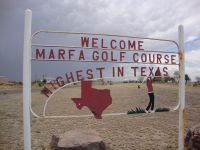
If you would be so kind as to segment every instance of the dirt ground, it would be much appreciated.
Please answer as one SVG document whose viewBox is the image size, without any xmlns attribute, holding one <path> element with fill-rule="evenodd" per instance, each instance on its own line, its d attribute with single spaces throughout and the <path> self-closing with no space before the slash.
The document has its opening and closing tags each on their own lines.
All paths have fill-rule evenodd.
<svg viewBox="0 0 200 150">
<path fill-rule="evenodd" d="M 126 115 L 104 116 L 103 119 L 98 120 L 93 117 L 79 118 L 35 118 L 32 114 L 31 116 L 32 150 L 39 150 L 48 149 L 48 146 L 51 140 L 51 136 L 60 134 L 70 130 L 81 129 L 95 129 L 103 139 L 106 144 L 108 150 L 148 150 L 153 149 L 157 150 L 174 149 L 178 149 L 178 111 L 173 111 L 169 112 L 164 112 L 148 114 Z M 0 88 L 0 150 L 19 150 L 23 149 L 23 132 L 22 127 L 23 123 L 22 112 L 22 89 L 19 87 L 1 87 Z M 99 89 L 110 89 L 113 103 L 103 113 L 125 113 L 132 108 L 138 107 L 145 108 L 148 103 L 148 96 L 146 92 L 146 86 L 142 85 L 140 89 L 137 88 L 137 84 L 131 83 L 121 84 L 105 85 L 95 85 L 92 87 Z M 86 107 L 82 110 L 78 110 L 70 99 L 73 98 L 80 97 L 80 87 L 70 87 L 64 88 L 54 95 L 47 105 L 46 115 L 50 116 L 55 115 L 75 115 L 92 114 Z M 195 124 L 200 123 L 200 87 L 186 86 L 186 104 L 185 131 L 186 131 Z M 155 107 L 166 107 L 173 108 L 177 105 L 178 99 L 178 85 L 158 84 L 154 84 L 155 98 Z M 45 96 L 40 94 L 40 88 L 34 88 L 32 92 L 32 108 L 34 112 L 41 116 L 43 112 L 43 108 L 46 98 Z"/>
</svg>

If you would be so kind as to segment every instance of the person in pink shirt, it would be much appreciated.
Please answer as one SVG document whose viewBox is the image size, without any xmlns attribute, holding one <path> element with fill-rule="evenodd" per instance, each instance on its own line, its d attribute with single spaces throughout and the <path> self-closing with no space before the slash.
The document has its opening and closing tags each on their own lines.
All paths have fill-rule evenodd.
<svg viewBox="0 0 200 150">
<path fill-rule="evenodd" d="M 149 108 L 150 110 L 150 112 L 154 112 L 154 93 L 153 88 L 152 81 L 151 77 L 148 77 L 146 83 L 147 88 L 148 92 L 148 95 L 150 100 L 148 105 L 145 110 L 146 113 L 149 113 Z"/>
</svg>

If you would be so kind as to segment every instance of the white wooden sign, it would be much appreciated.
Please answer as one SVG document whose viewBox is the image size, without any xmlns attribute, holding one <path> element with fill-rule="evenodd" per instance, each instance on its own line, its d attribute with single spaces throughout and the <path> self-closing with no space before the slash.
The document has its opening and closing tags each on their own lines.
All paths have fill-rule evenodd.
<svg viewBox="0 0 200 150">
<path fill-rule="evenodd" d="M 184 119 L 185 97 L 185 81 L 184 77 L 185 75 L 184 52 L 184 40 L 183 25 L 179 26 L 178 30 L 179 34 L 179 41 L 178 45 L 175 41 L 163 39 L 149 38 L 136 37 L 116 35 L 103 34 L 81 33 L 64 32 L 56 31 L 39 31 L 32 35 L 31 34 L 32 15 L 32 11 L 28 9 L 25 13 L 24 46 L 23 57 L 23 118 L 24 140 L 24 150 L 31 150 L 31 138 L 30 115 L 30 111 L 36 117 L 50 118 L 57 117 L 86 117 L 89 115 L 81 116 L 46 116 L 45 112 L 48 102 L 53 94 L 54 94 L 59 90 L 68 84 L 64 85 L 64 79 L 60 76 L 56 78 L 57 82 L 57 86 L 52 83 L 53 88 L 54 86 L 55 91 L 51 91 L 49 96 L 46 92 L 47 99 L 44 108 L 43 116 L 39 116 L 32 110 L 31 105 L 31 61 L 64 61 L 87 62 L 97 62 L 120 63 L 132 63 L 144 65 L 148 64 L 169 65 L 178 65 L 180 74 L 179 81 L 179 100 L 177 106 L 173 109 L 175 110 L 179 109 L 179 150 L 182 150 L 184 147 Z M 36 35 L 42 33 L 73 34 L 82 35 L 80 39 L 81 46 L 77 46 L 55 45 L 41 45 L 32 43 L 32 38 Z M 178 54 L 179 58 L 177 58 L 179 63 L 177 63 L 175 54 L 171 52 L 149 51 L 145 51 L 145 41 L 147 40 L 167 42 L 170 42 L 176 45 L 179 51 Z M 155 72 L 159 69 L 152 67 L 131 67 L 134 75 L 137 76 L 155 76 Z M 123 68 L 117 70 L 117 75 L 115 72 L 115 68 L 112 69 L 112 73 L 110 77 L 104 77 L 103 74 L 104 68 L 96 68 L 97 71 L 99 71 L 99 78 L 112 78 L 118 76 L 123 75 Z M 92 80 L 96 80 L 97 78 L 93 77 L 92 70 L 88 69 L 86 72 L 88 79 Z M 80 82 L 82 79 L 81 71 L 77 71 L 77 80 L 72 82 Z M 168 67 L 162 67 L 161 70 L 162 74 L 168 76 Z M 36 47 L 35 52 L 35 56 L 36 57 L 32 58 L 31 53 L 31 47 Z M 103 114 L 106 115 L 121 115 L 127 113 L 113 113 L 111 114 Z M 87 55 L 85 55 L 83 50 L 79 49 L 88 49 L 91 51 L 87 51 Z M 149 59 L 152 55 L 156 55 L 154 60 Z M 100 38 L 93 38 L 90 36 L 96 36 L 94 35 L 102 37 Z M 109 41 L 105 42 L 106 41 L 106 37 L 111 37 Z M 79 55 L 75 56 L 75 51 L 78 51 Z M 123 40 L 123 38 L 129 38 L 129 40 Z M 138 75 L 138 69 L 139 69 L 140 74 Z M 62 49 L 58 49 L 58 47 L 62 47 Z M 120 39 L 114 39 L 116 38 L 122 38 Z M 117 55 L 113 54 L 117 52 Z M 98 51 L 98 49 L 102 51 Z M 59 88 L 55 88 L 56 86 Z"/>
</svg>

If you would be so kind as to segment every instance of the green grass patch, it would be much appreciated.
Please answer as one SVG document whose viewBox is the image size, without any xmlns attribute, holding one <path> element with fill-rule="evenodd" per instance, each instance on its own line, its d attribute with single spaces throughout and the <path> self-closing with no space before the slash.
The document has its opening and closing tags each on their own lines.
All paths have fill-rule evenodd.
<svg viewBox="0 0 200 150">
<path fill-rule="evenodd" d="M 134 111 L 134 109 L 129 110 L 127 113 L 128 114 L 134 114 L 145 113 L 145 110 L 142 108 L 140 108 L 136 107 Z"/>
<path fill-rule="evenodd" d="M 145 113 L 145 109 L 137 107 L 134 109 L 128 110 L 127 114 L 136 114 Z M 169 108 L 159 107 L 160 108 L 157 108 L 156 107 L 155 112 L 168 112 L 171 110 Z"/>
<path fill-rule="evenodd" d="M 169 112 L 171 110 L 168 108 L 157 108 L 156 107 L 155 112 Z"/>
</svg>

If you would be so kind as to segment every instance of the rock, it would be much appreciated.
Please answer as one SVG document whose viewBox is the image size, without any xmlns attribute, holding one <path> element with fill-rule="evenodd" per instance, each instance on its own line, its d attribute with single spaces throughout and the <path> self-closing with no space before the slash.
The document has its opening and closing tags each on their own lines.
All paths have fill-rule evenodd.
<svg viewBox="0 0 200 150">
<path fill-rule="evenodd" d="M 185 142 L 185 146 L 186 146 L 188 150 L 200 150 L 200 124 L 199 124 L 195 126 L 188 131 L 186 135 Z"/>
<path fill-rule="evenodd" d="M 59 150 L 106 150 L 106 148 L 105 144 L 102 139 L 102 138 L 99 137 L 98 133 L 94 130 L 82 129 L 78 129 L 80 130 L 74 130 L 66 132 L 63 134 L 57 137 L 54 134 L 52 137 L 51 145 L 52 149 Z"/>
<path fill-rule="evenodd" d="M 59 137 L 57 137 L 54 135 L 52 135 L 52 137 L 50 145 L 50 149 L 55 150 L 57 146 L 59 139 Z"/>
</svg>

